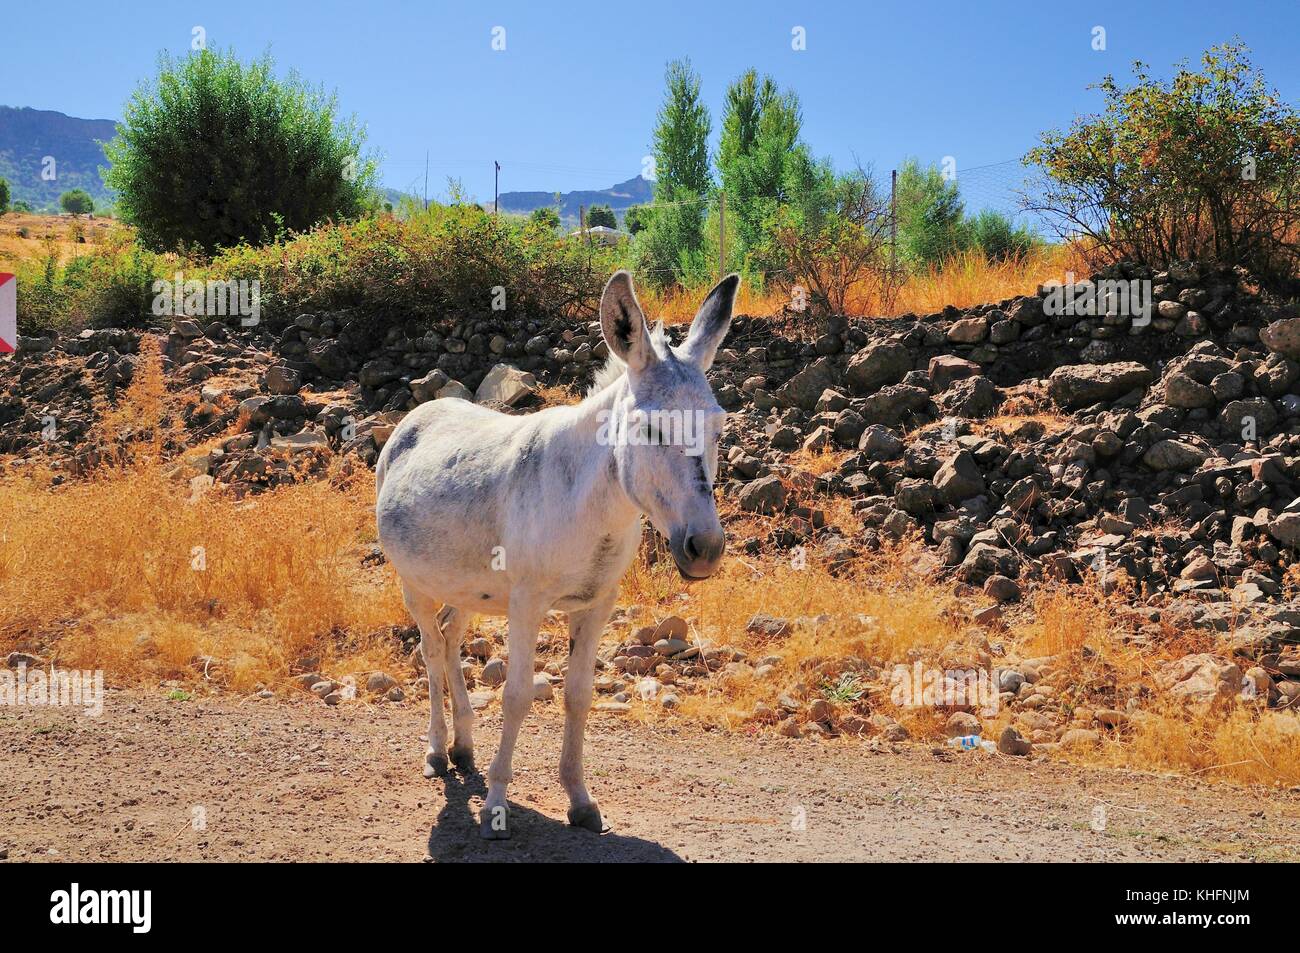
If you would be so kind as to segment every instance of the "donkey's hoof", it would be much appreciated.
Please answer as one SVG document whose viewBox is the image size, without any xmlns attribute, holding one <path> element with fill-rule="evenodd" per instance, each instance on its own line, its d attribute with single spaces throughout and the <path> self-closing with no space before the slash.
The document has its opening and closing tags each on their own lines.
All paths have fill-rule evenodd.
<svg viewBox="0 0 1300 953">
<path fill-rule="evenodd" d="M 423 771 L 425 779 L 432 779 L 436 777 L 445 777 L 449 772 L 449 762 L 447 756 L 442 753 L 431 752 L 426 755 L 426 762 Z"/>
<path fill-rule="evenodd" d="M 453 746 L 450 751 L 451 760 L 460 772 L 467 775 L 473 773 L 475 769 L 473 750 L 470 746 L 462 748 Z"/>
<path fill-rule="evenodd" d="M 480 835 L 483 840 L 504 840 L 510 838 L 509 811 L 507 807 L 489 807 L 485 806 L 481 814 L 480 823 Z"/>
<path fill-rule="evenodd" d="M 604 824 L 600 811 L 595 801 L 587 804 L 570 808 L 567 814 L 569 824 L 596 833 L 603 833 L 608 829 Z"/>
</svg>

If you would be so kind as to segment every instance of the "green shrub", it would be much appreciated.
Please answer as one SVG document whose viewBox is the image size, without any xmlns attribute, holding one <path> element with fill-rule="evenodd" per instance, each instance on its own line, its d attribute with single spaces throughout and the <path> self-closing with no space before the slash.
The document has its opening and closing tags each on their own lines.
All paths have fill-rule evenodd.
<svg viewBox="0 0 1300 953">
<path fill-rule="evenodd" d="M 350 219 L 379 204 L 373 185 L 376 161 L 361 155 L 363 135 L 351 120 L 339 120 L 335 99 L 303 83 L 294 73 L 282 80 L 274 78 L 269 57 L 245 65 L 231 54 L 205 49 L 179 60 L 163 55 L 156 79 L 134 92 L 114 140 L 105 147 L 111 164 L 104 181 L 119 194 L 118 211 L 123 219 L 137 226 L 140 243 L 157 251 L 194 247 L 209 253 L 244 242 L 266 242 L 285 231 L 303 231 L 323 221 Z"/>
<path fill-rule="evenodd" d="M 155 322 L 151 310 L 153 282 L 169 270 L 160 257 L 134 244 L 101 245 L 60 265 L 57 247 L 51 241 L 41 257 L 24 261 L 17 267 L 19 331 L 24 334 L 37 335 L 53 331 L 74 332 L 87 327 L 143 327 Z"/>
<path fill-rule="evenodd" d="M 432 205 L 426 210 L 412 209 L 406 218 L 368 217 L 354 222 L 328 226 L 263 247 L 243 245 L 225 251 L 213 260 L 208 270 L 212 278 L 258 280 L 264 314 L 273 327 L 303 312 L 355 308 L 381 321 L 414 319 L 427 324 L 493 316 L 493 305 L 500 301 L 504 317 L 519 318 L 559 315 L 592 316 L 604 282 L 615 265 L 617 252 L 556 235 L 547 222 L 489 214 L 475 205 Z"/>
<path fill-rule="evenodd" d="M 0 178 L 0 216 L 8 211 L 10 202 L 10 188 L 8 182 L 4 178 Z"/>
<path fill-rule="evenodd" d="M 59 200 L 60 207 L 65 211 L 75 215 L 88 214 L 94 211 L 94 202 L 92 197 L 85 191 L 81 189 L 74 189 L 61 194 Z"/>
<path fill-rule="evenodd" d="M 1027 204 L 1055 220 L 1063 234 L 1086 234 L 1110 260 L 1129 259 L 1160 267 L 1180 258 L 1212 258 L 1229 265 L 1244 265 L 1260 277 L 1280 281 L 1294 275 L 1300 258 L 1300 112 L 1266 86 L 1263 76 L 1250 65 L 1244 45 L 1234 42 L 1211 48 L 1202 57 L 1203 70 L 1194 73 L 1183 63 L 1170 82 L 1155 81 L 1142 63 L 1136 64 L 1134 85 L 1124 88 L 1108 75 L 1099 85 L 1107 102 L 1103 115 L 1077 118 L 1068 133 L 1048 132 L 1025 160 L 1042 168 L 1046 182 L 1042 197 Z"/>
<path fill-rule="evenodd" d="M 967 219 L 969 245 L 978 248 L 989 261 L 996 262 L 1022 257 L 1042 241 L 1034 233 L 1024 226 L 1017 226 L 1005 215 L 997 211 L 985 209 L 973 218 Z"/>
<path fill-rule="evenodd" d="M 956 183 L 945 179 L 935 166 L 922 167 L 916 159 L 908 159 L 898 171 L 895 199 L 899 256 L 903 263 L 913 268 L 939 266 L 966 247 L 969 232 L 964 223 L 964 208 Z"/>
</svg>

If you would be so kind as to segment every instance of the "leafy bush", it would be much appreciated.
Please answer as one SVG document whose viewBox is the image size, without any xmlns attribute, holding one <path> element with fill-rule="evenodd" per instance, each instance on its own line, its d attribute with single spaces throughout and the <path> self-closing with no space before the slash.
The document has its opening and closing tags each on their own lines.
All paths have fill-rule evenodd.
<svg viewBox="0 0 1300 953">
<path fill-rule="evenodd" d="M 105 149 L 111 164 L 104 181 L 119 194 L 120 217 L 138 226 L 140 243 L 157 251 L 196 247 L 208 253 L 244 242 L 265 242 L 285 230 L 303 231 L 327 219 L 349 219 L 378 204 L 372 185 L 376 172 L 375 160 L 361 156 L 363 134 L 351 120 L 339 120 L 335 98 L 305 84 L 292 72 L 284 81 L 274 78 L 269 56 L 246 65 L 230 54 L 205 49 L 181 59 L 163 55 L 156 78 L 133 93 L 116 138 Z"/>
<path fill-rule="evenodd" d="M 85 191 L 81 189 L 74 189 L 61 194 L 59 200 L 60 207 L 65 211 L 75 215 L 84 214 L 89 214 L 94 211 L 94 202 L 92 197 Z"/>
<path fill-rule="evenodd" d="M 921 167 L 916 159 L 908 159 L 899 170 L 896 185 L 897 237 L 901 262 L 913 268 L 938 265 L 962 251 L 968 239 L 964 221 L 964 208 L 955 182 L 944 178 L 935 166 Z"/>
<path fill-rule="evenodd" d="M 775 209 L 762 229 L 766 237 L 756 251 L 756 260 L 773 275 L 774 282 L 796 298 L 801 287 L 814 314 L 844 314 L 848 295 L 856 288 L 860 294 L 868 284 L 879 301 L 889 299 L 892 281 L 888 256 L 890 216 L 888 197 L 882 195 L 870 173 L 862 170 L 837 176 L 828 162 L 814 162 L 803 149 L 798 149 L 786 167 L 784 188 L 790 200 Z"/>
<path fill-rule="evenodd" d="M 21 334 L 36 335 L 56 331 L 75 331 L 87 327 L 139 327 L 151 323 L 152 283 L 169 271 L 165 262 L 152 252 L 119 238 L 60 265 L 58 247 L 50 240 L 42 257 L 21 262 L 16 271 L 18 286 L 18 323 Z"/>
<path fill-rule="evenodd" d="M 980 250 L 989 262 L 999 262 L 1024 256 L 1034 247 L 1040 243 L 1040 239 L 1025 226 L 1017 226 L 1005 215 L 997 211 L 985 209 L 973 218 L 967 220 L 969 246 Z"/>
<path fill-rule="evenodd" d="M 504 316 L 519 318 L 559 315 L 592 316 L 604 282 L 615 265 L 614 251 L 557 236 L 546 222 L 493 215 L 469 204 L 431 205 L 427 211 L 412 211 L 404 220 L 383 215 L 325 227 L 262 247 L 243 245 L 227 250 L 211 261 L 209 272 L 213 278 L 259 280 L 263 311 L 273 326 L 306 311 L 358 308 L 379 320 L 412 318 L 427 322 L 488 316 L 499 296 L 494 289 L 504 289 Z"/>
<path fill-rule="evenodd" d="M 10 188 L 8 182 L 4 178 L 0 178 L 0 216 L 8 211 L 10 200 Z"/>
<path fill-rule="evenodd" d="M 1108 260 L 1135 259 L 1158 267 L 1182 258 L 1213 258 L 1230 265 L 1244 265 L 1262 278 L 1280 280 L 1296 272 L 1300 225 L 1300 114 L 1266 86 L 1263 76 L 1250 65 L 1244 45 L 1234 42 L 1211 48 L 1203 55 L 1201 72 L 1193 72 L 1183 63 L 1169 83 L 1151 79 L 1144 64 L 1135 64 L 1133 85 L 1124 89 L 1109 74 L 1098 86 L 1106 97 L 1104 114 L 1076 119 L 1068 133 L 1048 132 L 1025 159 L 1045 172 L 1044 196 L 1027 204 L 1057 220 L 1062 234 L 1086 234 Z"/>
<path fill-rule="evenodd" d="M 561 222 L 559 214 L 553 206 L 542 206 L 532 211 L 529 217 L 530 221 L 540 227 L 553 231 L 559 228 Z"/>
</svg>

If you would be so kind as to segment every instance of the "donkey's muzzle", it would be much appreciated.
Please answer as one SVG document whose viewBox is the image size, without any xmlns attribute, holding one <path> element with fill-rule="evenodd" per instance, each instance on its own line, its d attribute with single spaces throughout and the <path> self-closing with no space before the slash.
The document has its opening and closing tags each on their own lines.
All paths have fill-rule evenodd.
<svg viewBox="0 0 1300 953">
<path fill-rule="evenodd" d="M 682 576 L 689 579 L 700 579 L 709 577 L 715 572 L 720 563 L 725 547 L 725 534 L 719 529 L 718 531 L 688 532 L 684 533 L 679 540 L 675 539 L 670 542 L 674 559 Z"/>
</svg>

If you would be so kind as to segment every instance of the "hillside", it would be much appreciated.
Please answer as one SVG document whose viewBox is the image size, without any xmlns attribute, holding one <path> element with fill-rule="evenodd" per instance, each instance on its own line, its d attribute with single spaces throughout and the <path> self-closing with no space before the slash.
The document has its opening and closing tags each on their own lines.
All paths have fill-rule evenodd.
<svg viewBox="0 0 1300 953">
<path fill-rule="evenodd" d="M 560 216 L 563 221 L 574 224 L 578 223 L 581 208 L 601 204 L 611 206 L 621 222 L 628 207 L 652 201 L 653 185 L 640 175 L 602 190 L 578 190 L 560 194 Z M 526 214 L 538 208 L 556 205 L 555 194 L 541 191 L 515 191 L 500 193 L 500 209 L 506 213 Z"/>
<path fill-rule="evenodd" d="M 112 203 L 111 194 L 102 181 L 99 169 L 106 164 L 102 144 L 114 138 L 116 125 L 113 120 L 75 118 L 56 111 L 0 106 L 0 176 L 9 182 L 12 201 L 27 201 L 35 210 L 56 208 L 59 196 L 66 191 L 79 187 L 92 195 L 98 208 Z M 53 157 L 55 178 L 51 181 L 42 177 L 42 171 L 48 164 L 46 157 Z"/>
</svg>

